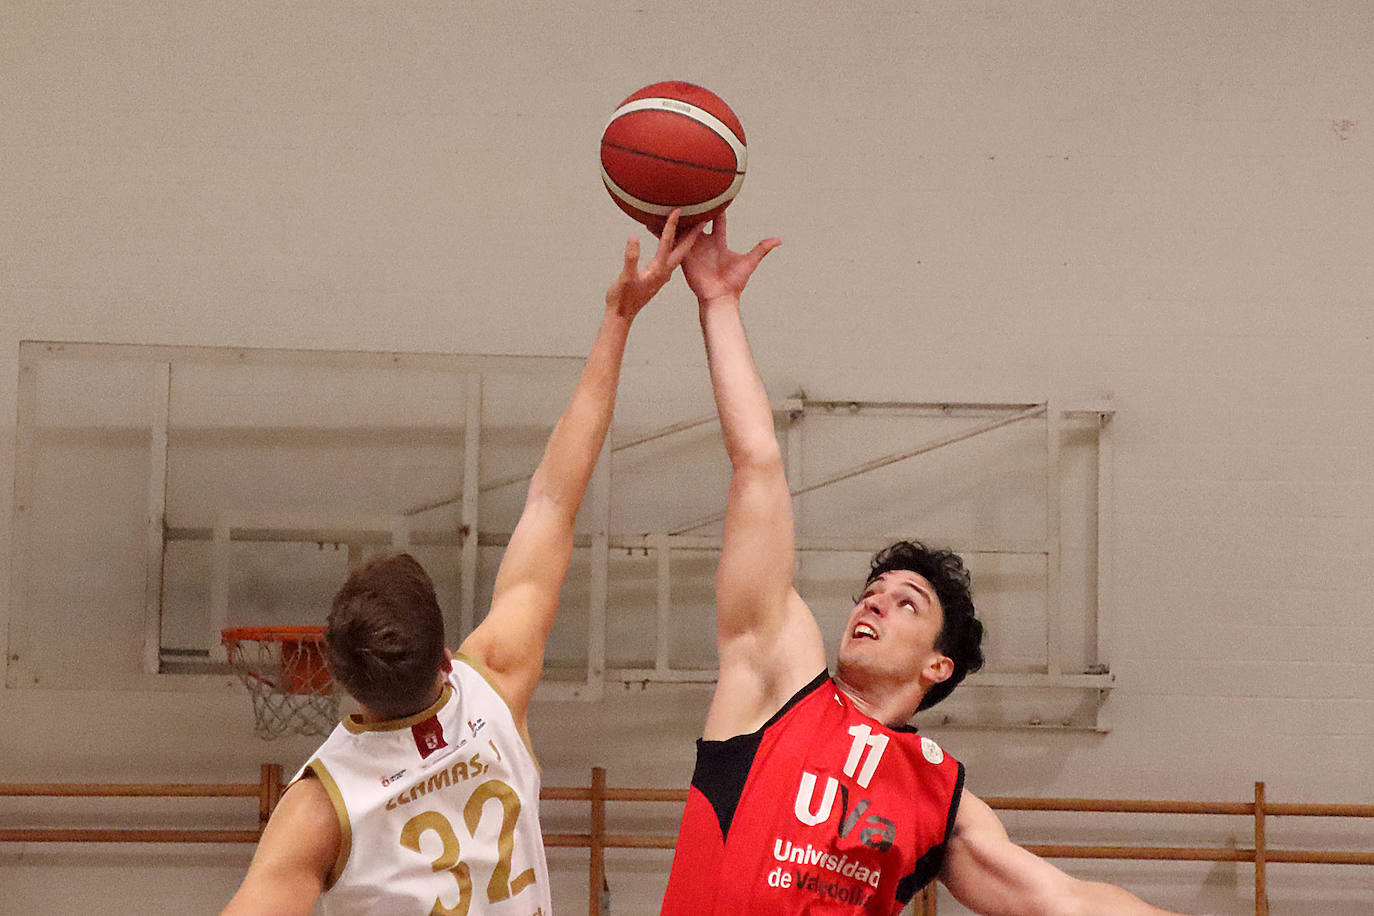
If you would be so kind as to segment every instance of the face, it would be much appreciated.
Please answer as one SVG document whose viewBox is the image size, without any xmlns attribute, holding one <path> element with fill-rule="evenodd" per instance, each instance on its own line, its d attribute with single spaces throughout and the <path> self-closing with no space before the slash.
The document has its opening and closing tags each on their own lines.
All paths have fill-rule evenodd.
<svg viewBox="0 0 1374 916">
<path fill-rule="evenodd" d="M 847 620 L 839 648 L 839 670 L 848 674 L 847 680 L 869 680 L 875 677 L 910 682 L 923 675 L 928 680 L 942 680 L 949 675 L 943 669 L 953 664 L 934 647 L 943 623 L 943 611 L 933 588 L 925 578 L 912 571 L 894 570 L 882 574 L 868 585 Z"/>
</svg>

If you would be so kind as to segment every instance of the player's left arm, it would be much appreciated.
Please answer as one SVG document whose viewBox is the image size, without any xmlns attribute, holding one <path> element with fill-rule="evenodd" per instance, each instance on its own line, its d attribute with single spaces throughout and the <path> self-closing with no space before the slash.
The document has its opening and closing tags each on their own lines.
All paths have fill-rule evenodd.
<svg viewBox="0 0 1374 916">
<path fill-rule="evenodd" d="M 1108 913 L 1118 916 L 1180 916 L 1147 904 L 1120 887 L 1076 879 L 1012 842 L 998 817 L 986 803 L 964 789 L 948 844 L 940 879 L 960 903 L 983 916 L 1100 916 Z"/>
<path fill-rule="evenodd" d="M 545 642 L 552 628 L 572 554 L 575 519 L 604 442 L 611 420 L 623 355 L 632 320 L 667 281 L 701 232 L 698 226 L 679 242 L 676 237 L 677 212 L 668 220 L 653 257 L 642 270 L 639 266 L 639 240 L 632 237 L 627 244 L 621 272 L 608 290 L 602 322 L 568 406 L 553 429 L 539 465 L 530 482 L 526 503 L 499 567 L 489 613 L 460 646 L 460 651 L 483 665 L 496 682 L 520 724 L 542 673 Z"/>
</svg>

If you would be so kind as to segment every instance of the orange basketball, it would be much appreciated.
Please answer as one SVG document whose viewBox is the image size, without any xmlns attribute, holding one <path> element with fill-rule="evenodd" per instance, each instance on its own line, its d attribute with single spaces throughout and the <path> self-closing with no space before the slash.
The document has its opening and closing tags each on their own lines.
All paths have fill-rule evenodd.
<svg viewBox="0 0 1374 916">
<path fill-rule="evenodd" d="M 628 96 L 613 112 L 601 139 L 602 180 L 618 207 L 658 235 L 673 209 L 680 209 L 679 230 L 713 219 L 729 205 L 740 189 L 746 171 L 747 155 L 744 130 L 735 114 L 720 97 L 700 86 L 676 80 L 651 84 Z"/>
</svg>

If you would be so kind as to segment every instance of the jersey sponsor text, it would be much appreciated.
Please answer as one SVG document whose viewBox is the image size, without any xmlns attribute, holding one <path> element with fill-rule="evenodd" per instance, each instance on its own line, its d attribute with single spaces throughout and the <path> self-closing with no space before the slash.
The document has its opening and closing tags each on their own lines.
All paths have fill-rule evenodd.
<svg viewBox="0 0 1374 916">
<path fill-rule="evenodd" d="M 486 772 L 490 768 L 481 761 L 480 754 L 475 754 L 466 760 L 462 760 L 431 775 L 427 779 L 423 778 L 413 785 L 398 794 L 387 799 L 385 806 L 386 810 L 393 810 L 399 805 L 403 805 L 429 794 L 478 776 Z"/>
<path fill-rule="evenodd" d="M 774 844 L 773 855 L 776 860 L 802 865 L 812 866 L 866 883 L 875 888 L 880 884 L 881 869 L 862 865 L 859 861 L 842 854 L 836 855 L 823 849 L 818 849 L 810 844 L 803 847 L 783 838 L 776 838 Z"/>
</svg>

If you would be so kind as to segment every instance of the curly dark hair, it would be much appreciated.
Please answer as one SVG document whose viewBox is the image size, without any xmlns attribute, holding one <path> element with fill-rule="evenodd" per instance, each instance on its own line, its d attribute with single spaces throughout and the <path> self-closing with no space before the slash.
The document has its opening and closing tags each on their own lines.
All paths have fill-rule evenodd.
<svg viewBox="0 0 1374 916">
<path fill-rule="evenodd" d="M 376 713 L 395 719 L 419 711 L 430 699 L 438 672 L 444 661 L 444 623 L 432 580 L 419 563 L 410 554 L 394 554 L 374 558 L 352 572 L 334 597 L 326 628 L 326 658 L 331 675 L 351 696 Z"/>
<path fill-rule="evenodd" d="M 981 645 L 984 629 L 982 621 L 976 618 L 971 593 L 971 577 L 960 556 L 949 550 L 933 548 L 915 540 L 901 540 L 879 551 L 872 559 L 866 586 L 886 572 L 897 570 L 916 572 L 933 586 L 943 612 L 943 622 L 934 647 L 953 661 L 955 669 L 949 678 L 930 687 L 918 707 L 918 711 L 929 708 L 947 697 L 967 675 L 980 669 L 984 663 Z"/>
</svg>

